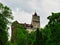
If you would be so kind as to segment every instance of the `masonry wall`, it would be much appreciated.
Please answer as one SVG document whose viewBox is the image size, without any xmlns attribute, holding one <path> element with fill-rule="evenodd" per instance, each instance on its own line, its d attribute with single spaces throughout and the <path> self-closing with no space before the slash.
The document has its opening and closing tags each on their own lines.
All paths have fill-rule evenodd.
<svg viewBox="0 0 60 45">
<path fill-rule="evenodd" d="M 33 28 L 40 28 L 40 16 L 34 15 L 33 14 L 32 21 Z"/>
</svg>

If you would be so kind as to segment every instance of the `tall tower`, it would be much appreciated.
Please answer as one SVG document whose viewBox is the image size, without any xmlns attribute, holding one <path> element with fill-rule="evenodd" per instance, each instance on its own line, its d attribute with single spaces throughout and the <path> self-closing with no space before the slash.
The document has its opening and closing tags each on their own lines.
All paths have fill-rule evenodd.
<svg viewBox="0 0 60 45">
<path fill-rule="evenodd" d="M 32 17 L 32 23 L 31 23 L 34 29 L 40 28 L 40 16 L 38 16 L 36 12 L 35 12 L 33 16 Z"/>
</svg>

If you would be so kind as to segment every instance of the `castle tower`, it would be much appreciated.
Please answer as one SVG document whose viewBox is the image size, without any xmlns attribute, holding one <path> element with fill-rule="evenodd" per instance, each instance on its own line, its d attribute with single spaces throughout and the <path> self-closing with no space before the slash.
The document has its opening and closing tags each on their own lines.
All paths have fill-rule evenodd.
<svg viewBox="0 0 60 45">
<path fill-rule="evenodd" d="M 34 29 L 40 28 L 40 16 L 38 16 L 36 12 L 35 12 L 33 16 L 32 17 L 32 23 L 31 23 Z"/>
</svg>

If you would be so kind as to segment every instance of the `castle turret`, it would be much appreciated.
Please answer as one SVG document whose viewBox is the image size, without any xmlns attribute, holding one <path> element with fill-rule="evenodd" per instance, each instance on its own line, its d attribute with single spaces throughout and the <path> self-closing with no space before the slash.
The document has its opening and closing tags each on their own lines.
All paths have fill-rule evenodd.
<svg viewBox="0 0 60 45">
<path fill-rule="evenodd" d="M 40 28 L 40 16 L 38 16 L 36 12 L 35 12 L 33 16 L 32 17 L 32 23 L 30 24 L 32 24 L 34 29 Z"/>
</svg>

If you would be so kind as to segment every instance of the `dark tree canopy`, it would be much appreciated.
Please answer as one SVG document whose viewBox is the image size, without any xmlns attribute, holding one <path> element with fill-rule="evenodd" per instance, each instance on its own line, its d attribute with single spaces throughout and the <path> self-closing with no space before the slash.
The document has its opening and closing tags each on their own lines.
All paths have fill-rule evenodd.
<svg viewBox="0 0 60 45">
<path fill-rule="evenodd" d="M 47 31 L 49 29 L 50 34 L 48 35 L 49 37 L 47 40 L 49 41 L 47 42 L 48 44 L 47 45 L 49 44 L 49 45 L 60 45 L 60 36 L 59 35 L 60 35 L 60 13 L 52 13 L 52 15 L 47 18 L 49 19 L 48 25 L 46 26 L 47 27 Z M 50 43 L 50 44 L 49 43 Z"/>
<path fill-rule="evenodd" d="M 6 29 L 8 29 L 7 25 L 10 21 L 7 19 L 12 19 L 11 13 L 12 15 L 12 13 L 9 7 L 5 6 L 1 3 L 0 4 L 0 45 L 7 45 L 8 39 L 8 30 Z"/>
</svg>

